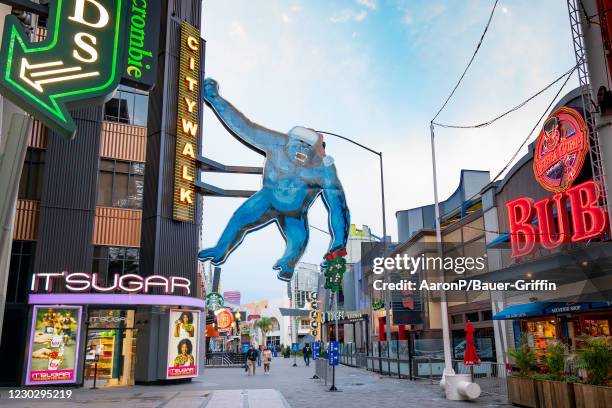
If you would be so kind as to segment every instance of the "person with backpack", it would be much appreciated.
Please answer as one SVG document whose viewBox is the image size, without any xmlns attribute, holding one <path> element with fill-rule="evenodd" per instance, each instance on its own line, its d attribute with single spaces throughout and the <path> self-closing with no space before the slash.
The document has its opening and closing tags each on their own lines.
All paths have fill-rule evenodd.
<svg viewBox="0 0 612 408">
<path fill-rule="evenodd" d="M 246 355 L 247 361 L 247 375 L 255 375 L 256 365 L 259 353 L 257 351 L 253 346 L 254 345 L 250 345 L 250 347 Z"/>
</svg>

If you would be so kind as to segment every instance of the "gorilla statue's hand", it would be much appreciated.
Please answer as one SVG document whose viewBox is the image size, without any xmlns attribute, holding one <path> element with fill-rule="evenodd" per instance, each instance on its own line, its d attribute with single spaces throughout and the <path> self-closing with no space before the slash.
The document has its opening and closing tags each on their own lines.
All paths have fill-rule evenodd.
<svg viewBox="0 0 612 408">
<path fill-rule="evenodd" d="M 206 78 L 204 82 L 204 95 L 205 99 L 211 98 L 219 95 L 219 86 L 217 81 L 211 78 Z"/>
</svg>

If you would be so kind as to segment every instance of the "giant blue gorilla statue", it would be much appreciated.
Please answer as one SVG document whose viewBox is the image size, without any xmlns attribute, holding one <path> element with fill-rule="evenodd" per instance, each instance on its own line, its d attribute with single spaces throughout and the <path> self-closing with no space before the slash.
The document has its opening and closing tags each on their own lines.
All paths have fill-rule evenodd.
<svg viewBox="0 0 612 408">
<path fill-rule="evenodd" d="M 246 235 L 271 223 L 276 223 L 286 243 L 286 248 L 282 257 L 274 264 L 273 269 L 278 270 L 278 278 L 287 281 L 291 279 L 296 264 L 304 253 L 309 237 L 308 210 L 320 194 L 328 211 L 328 223 L 332 238 L 329 247 L 329 252 L 341 250 L 346 246 L 350 224 L 349 213 L 343 189 L 336 172 L 333 159 L 325 154 L 325 146 L 322 135 L 309 128 L 296 126 L 286 134 L 271 130 L 253 123 L 229 102 L 219 95 L 218 83 L 213 79 L 207 78 L 204 84 L 204 99 L 228 131 L 246 145 L 266 157 L 264 168 L 262 188 L 239 207 L 229 221 L 216 246 L 199 251 L 198 257 L 201 261 L 210 260 L 215 265 L 221 265 L 233 250 L 237 248 Z"/>
</svg>

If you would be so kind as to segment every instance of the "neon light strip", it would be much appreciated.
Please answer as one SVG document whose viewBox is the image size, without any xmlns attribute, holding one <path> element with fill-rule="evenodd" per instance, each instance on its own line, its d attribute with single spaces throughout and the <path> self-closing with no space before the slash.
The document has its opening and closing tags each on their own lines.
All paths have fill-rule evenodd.
<svg viewBox="0 0 612 408">
<path fill-rule="evenodd" d="M 187 306 L 205 309 L 205 300 L 192 297 L 172 295 L 146 295 L 124 294 L 86 294 L 80 293 L 78 294 L 29 294 L 28 304 L 73 304 L 84 305 L 88 304 L 95 305 L 148 305 Z"/>
</svg>

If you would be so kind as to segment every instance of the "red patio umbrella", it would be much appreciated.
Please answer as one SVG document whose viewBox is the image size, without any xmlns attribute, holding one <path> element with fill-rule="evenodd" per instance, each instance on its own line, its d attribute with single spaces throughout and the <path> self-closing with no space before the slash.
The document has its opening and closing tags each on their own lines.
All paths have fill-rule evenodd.
<svg viewBox="0 0 612 408">
<path fill-rule="evenodd" d="M 466 336 L 466 345 L 464 355 L 464 365 L 469 366 L 480 365 L 480 359 L 477 354 L 474 341 L 474 332 L 475 330 L 472 323 L 468 321 L 464 329 Z"/>
</svg>

